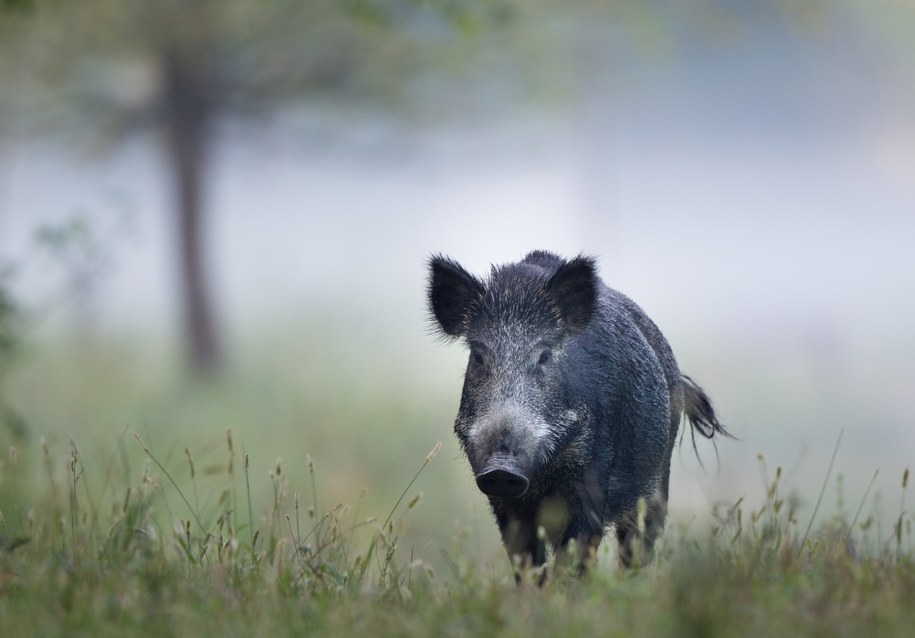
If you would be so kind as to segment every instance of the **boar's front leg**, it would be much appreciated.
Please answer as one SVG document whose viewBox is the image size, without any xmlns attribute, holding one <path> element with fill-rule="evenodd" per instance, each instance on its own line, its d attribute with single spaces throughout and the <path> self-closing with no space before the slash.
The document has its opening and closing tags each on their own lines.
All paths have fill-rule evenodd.
<svg viewBox="0 0 915 638">
<path fill-rule="evenodd" d="M 546 563 L 546 547 L 544 538 L 538 538 L 536 515 L 536 511 L 516 510 L 499 510 L 494 507 L 504 546 L 512 562 L 519 561 L 518 567 L 538 567 Z"/>
<path fill-rule="evenodd" d="M 604 529 L 602 521 L 594 515 L 589 516 L 584 510 L 571 520 L 560 542 L 556 557 L 556 566 L 571 569 L 579 575 L 584 574 L 596 558 L 598 548 L 602 540 Z"/>
</svg>

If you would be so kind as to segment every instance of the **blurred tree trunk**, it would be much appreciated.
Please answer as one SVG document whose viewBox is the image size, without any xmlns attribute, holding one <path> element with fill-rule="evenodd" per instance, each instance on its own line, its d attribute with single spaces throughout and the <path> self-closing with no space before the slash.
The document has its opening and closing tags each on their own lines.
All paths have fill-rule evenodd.
<svg viewBox="0 0 915 638">
<path fill-rule="evenodd" d="M 205 61 L 194 50 L 178 46 L 163 51 L 163 102 L 166 154 L 172 173 L 174 187 L 180 282 L 185 334 L 190 364 L 194 372 L 203 375 L 214 372 L 221 363 L 221 352 L 206 273 L 202 225 L 204 212 L 203 191 L 212 120 L 212 88 Z"/>
</svg>

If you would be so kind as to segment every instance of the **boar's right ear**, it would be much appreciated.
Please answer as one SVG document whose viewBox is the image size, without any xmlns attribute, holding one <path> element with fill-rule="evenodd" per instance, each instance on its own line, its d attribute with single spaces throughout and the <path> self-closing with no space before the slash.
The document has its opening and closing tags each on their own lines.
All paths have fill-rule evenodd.
<svg viewBox="0 0 915 638">
<path fill-rule="evenodd" d="M 598 281 L 595 260 L 589 257 L 580 256 L 561 265 L 548 282 L 548 290 L 557 305 L 565 326 L 571 331 L 576 332 L 586 329 L 596 308 L 598 293 Z"/>
<path fill-rule="evenodd" d="M 442 256 L 434 256 L 429 260 L 430 272 L 428 294 L 430 310 L 445 336 L 460 337 L 466 330 L 466 322 L 470 306 L 480 300 L 485 292 L 485 287 L 481 281 L 469 273 L 458 263 Z"/>
</svg>

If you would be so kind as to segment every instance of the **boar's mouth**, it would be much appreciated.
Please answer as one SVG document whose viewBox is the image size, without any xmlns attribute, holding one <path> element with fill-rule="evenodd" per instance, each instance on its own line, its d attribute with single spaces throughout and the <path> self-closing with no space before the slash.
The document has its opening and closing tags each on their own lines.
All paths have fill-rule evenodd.
<svg viewBox="0 0 915 638">
<path fill-rule="evenodd" d="M 507 498 L 518 498 L 528 490 L 529 480 L 511 460 L 499 459 L 488 464 L 483 471 L 476 475 L 476 481 L 480 490 L 488 496 Z"/>
</svg>

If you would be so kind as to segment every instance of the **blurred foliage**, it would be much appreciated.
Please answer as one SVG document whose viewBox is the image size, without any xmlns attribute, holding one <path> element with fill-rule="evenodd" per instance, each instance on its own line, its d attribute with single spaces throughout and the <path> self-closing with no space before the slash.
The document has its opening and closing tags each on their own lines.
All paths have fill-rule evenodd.
<svg viewBox="0 0 915 638">
<path fill-rule="evenodd" d="M 75 285 L 72 286 L 77 293 L 82 289 L 91 285 L 92 281 L 110 266 L 110 251 L 93 232 L 88 221 L 83 216 L 74 216 L 59 224 L 43 225 L 36 230 L 35 240 L 39 247 L 58 263 Z"/>
<path fill-rule="evenodd" d="M 0 275 L 0 364 L 5 363 L 13 351 L 16 343 L 14 325 L 14 323 L 18 317 L 16 306 L 8 289 L 7 280 L 9 273 L 4 271 Z"/>
<path fill-rule="evenodd" d="M 33 3 L 33 0 L 0 0 L 0 9 L 13 11 L 18 10 L 23 10 L 32 7 Z"/>
<path fill-rule="evenodd" d="M 506 100 L 514 106 L 565 97 L 591 82 L 604 82 L 626 72 L 635 57 L 668 59 L 686 54 L 698 44 L 728 43 L 751 35 L 786 29 L 804 38 L 849 34 L 906 62 L 915 52 L 909 35 L 915 20 L 912 4 L 901 0 L 830 2 L 826 0 L 735 2 L 696 0 L 673 4 L 659 0 L 577 0 L 559 5 L 541 0 L 314 0 L 309 2 L 240 0 L 83 0 L 63 4 L 54 0 L 6 0 L 0 13 L 0 82 L 13 89 L 0 98 L 0 112 L 24 114 L 41 131 L 51 122 L 69 130 L 105 134 L 93 140 L 111 142 L 130 130 L 157 125 L 163 116 L 164 75 L 169 54 L 194 61 L 212 99 L 209 107 L 221 114 L 256 115 L 302 99 L 343 111 L 385 105 L 410 115 L 442 120 L 459 113 L 485 114 Z"/>
<path fill-rule="evenodd" d="M 50 224 L 39 227 L 35 232 L 34 245 L 59 264 L 67 280 L 63 290 L 56 294 L 50 303 L 41 308 L 30 307 L 27 313 L 12 290 L 17 264 L 0 262 L 0 449 L 5 449 L 11 435 L 12 441 L 23 441 L 29 433 L 27 422 L 9 403 L 8 396 L 9 379 L 15 374 L 15 366 L 19 364 L 23 341 L 28 333 L 62 306 L 79 302 L 79 297 L 86 294 L 111 265 L 111 248 L 97 236 L 85 219 L 75 216 L 59 224 Z"/>
<path fill-rule="evenodd" d="M 106 141 L 141 127 L 155 125 L 168 114 L 164 105 L 169 59 L 178 57 L 183 65 L 193 65 L 195 81 L 203 83 L 209 98 L 207 108 L 217 113 L 259 114 L 274 106 L 278 99 L 324 100 L 328 98 L 390 101 L 423 64 L 432 44 L 504 19 L 509 5 L 501 0 L 481 2 L 374 0 L 296 2 L 292 0 L 162 0 L 153 3 L 140 0 L 85 0 L 69 3 L 34 0 L 32 11 L 7 16 L 9 38 L 0 43 L 8 63 L 0 68 L 0 82 L 17 88 L 18 112 L 42 126 L 53 123 L 104 131 Z"/>
<path fill-rule="evenodd" d="M 466 32 L 501 15 L 493 2 L 407 1 L 376 2 L 216 0 L 85 0 L 69 3 L 37 0 L 30 11 L 3 12 L 0 27 L 0 83 L 13 89 L 0 98 L 0 119 L 17 118 L 4 126 L 13 132 L 63 131 L 87 138 L 94 145 L 107 146 L 140 129 L 160 132 L 166 174 L 171 181 L 179 239 L 177 255 L 187 352 L 193 370 L 212 374 L 222 363 L 221 332 L 211 298 L 205 265 L 205 183 L 218 124 L 228 116 L 262 115 L 300 98 L 316 104 L 330 99 L 334 105 L 397 102 L 404 86 L 426 65 L 422 54 L 456 32 Z"/>
<path fill-rule="evenodd" d="M 22 318 L 19 308 L 8 287 L 9 272 L 0 270 L 0 449 L 7 449 L 5 444 L 11 440 L 22 440 L 28 432 L 25 420 L 8 404 L 8 399 L 6 395 L 6 381 L 17 353 L 18 343 L 22 328 Z"/>
<path fill-rule="evenodd" d="M 17 303 L 10 290 L 9 283 L 12 268 L 0 263 L 0 504 L 11 504 L 20 491 L 16 480 L 4 480 L 4 465 L 16 460 L 16 445 L 25 441 L 29 432 L 27 423 L 20 413 L 11 406 L 7 393 L 8 379 L 13 369 L 13 364 L 17 353 L 22 327 L 22 316 Z M 2 552 L 3 532 L 0 524 L 0 552 Z M 2 506 L 0 506 L 0 519 L 2 519 Z"/>
</svg>

